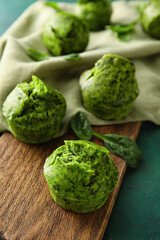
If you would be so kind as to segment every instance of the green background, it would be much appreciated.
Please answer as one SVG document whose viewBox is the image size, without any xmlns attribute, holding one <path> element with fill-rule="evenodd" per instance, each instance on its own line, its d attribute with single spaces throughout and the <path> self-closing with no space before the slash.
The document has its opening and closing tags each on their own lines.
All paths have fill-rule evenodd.
<svg viewBox="0 0 160 240">
<path fill-rule="evenodd" d="M 104 235 L 103 240 L 160 240 L 160 169 L 160 149 L 159 145 L 160 139 L 160 127 L 150 122 L 145 122 L 143 123 L 137 142 L 143 154 L 143 160 L 139 168 L 135 170 L 128 167 L 114 207 L 106 230 Z M 34 0 L 0 0 L 0 35 L 2 35 L 5 31 L 29 5 L 36 1 Z M 64 2 L 75 2 L 74 0 Z"/>
</svg>

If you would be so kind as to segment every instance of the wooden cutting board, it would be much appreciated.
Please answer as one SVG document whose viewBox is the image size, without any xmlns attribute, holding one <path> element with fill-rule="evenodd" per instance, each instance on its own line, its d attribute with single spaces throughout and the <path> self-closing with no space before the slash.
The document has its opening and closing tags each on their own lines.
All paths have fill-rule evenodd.
<svg viewBox="0 0 160 240">
<path fill-rule="evenodd" d="M 21 142 L 7 132 L 2 135 L 0 139 L 0 239 L 15 240 L 98 240 L 102 239 L 105 230 L 118 192 L 126 170 L 126 164 L 122 159 L 111 154 L 119 172 L 119 180 L 117 186 L 110 196 L 105 205 L 98 210 L 88 214 L 77 214 L 63 209 L 56 204 L 51 198 L 48 187 L 43 174 L 43 166 L 46 158 L 58 147 L 63 144 L 64 139 L 77 139 L 71 130 L 64 136 L 53 140 L 47 143 L 38 145 L 32 145 Z M 134 123 L 130 123 L 117 125 L 103 126 L 97 126 L 93 130 L 101 133 L 116 133 L 128 136 L 135 141 L 141 126 L 141 122 L 136 122 Z M 103 145 L 102 141 L 95 137 L 92 140 L 98 144 Z"/>
</svg>

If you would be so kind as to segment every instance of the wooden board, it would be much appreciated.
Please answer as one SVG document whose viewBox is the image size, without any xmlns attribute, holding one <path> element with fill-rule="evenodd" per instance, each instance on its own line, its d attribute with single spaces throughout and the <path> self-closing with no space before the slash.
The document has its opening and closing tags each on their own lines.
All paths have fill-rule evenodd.
<svg viewBox="0 0 160 240">
<path fill-rule="evenodd" d="M 48 187 L 43 174 L 43 166 L 46 158 L 58 147 L 63 144 L 64 139 L 77 139 L 71 130 L 66 135 L 44 144 L 36 145 L 32 145 L 21 142 L 15 138 L 9 133 L 4 133 L 0 139 L 0 239 L 15 240 L 88 240 L 98 240 L 102 239 L 105 230 L 121 183 L 126 170 L 126 163 L 120 158 L 112 155 L 114 161 L 119 171 L 119 180 L 116 188 L 110 195 L 109 199 L 103 207 L 98 210 L 88 214 L 77 214 L 63 209 L 56 204 L 51 198 Z M 141 126 L 141 122 L 134 122 L 136 123 L 131 123 L 116 125 L 94 127 L 94 130 L 101 133 L 116 133 L 128 136 L 135 141 Z M 101 145 L 104 145 L 102 141 L 94 137 L 93 141 Z"/>
</svg>

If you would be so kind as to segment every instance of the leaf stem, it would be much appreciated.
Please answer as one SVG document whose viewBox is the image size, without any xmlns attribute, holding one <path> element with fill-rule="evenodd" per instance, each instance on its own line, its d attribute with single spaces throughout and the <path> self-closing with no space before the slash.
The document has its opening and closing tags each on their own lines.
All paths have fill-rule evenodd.
<svg viewBox="0 0 160 240">
<path fill-rule="evenodd" d="M 92 134 L 97 137 L 103 140 L 104 140 L 108 137 L 105 136 L 105 139 L 102 134 L 98 133 L 93 131 Z"/>
</svg>

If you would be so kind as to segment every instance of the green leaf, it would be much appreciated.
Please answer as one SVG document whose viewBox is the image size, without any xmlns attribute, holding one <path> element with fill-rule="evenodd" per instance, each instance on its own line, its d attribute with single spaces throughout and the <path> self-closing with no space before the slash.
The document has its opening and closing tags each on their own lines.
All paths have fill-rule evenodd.
<svg viewBox="0 0 160 240">
<path fill-rule="evenodd" d="M 132 31 L 130 32 L 122 33 L 118 33 L 117 36 L 120 41 L 127 42 L 131 41 L 132 35 Z"/>
<path fill-rule="evenodd" d="M 53 8 L 57 11 L 60 12 L 58 11 L 62 11 L 60 7 L 58 6 L 57 2 L 45 2 L 45 6 L 46 5 L 50 7 Z"/>
<path fill-rule="evenodd" d="M 92 128 L 87 118 L 83 113 L 79 111 L 80 112 L 78 112 L 72 117 L 71 121 L 71 125 L 72 129 L 77 137 L 82 140 L 90 140 L 92 137 Z"/>
<path fill-rule="evenodd" d="M 80 59 L 80 55 L 76 53 L 72 53 L 72 54 L 65 55 L 64 58 L 68 61 L 75 61 Z"/>
<path fill-rule="evenodd" d="M 112 30 L 113 32 L 122 33 L 129 32 L 134 29 L 135 24 L 137 23 L 139 19 L 136 19 L 136 20 L 128 24 L 120 24 L 110 25 L 106 26 L 106 28 Z"/>
<path fill-rule="evenodd" d="M 105 146 L 107 147 L 109 151 L 121 157 L 126 161 L 127 165 L 133 168 L 137 168 L 141 162 L 142 156 L 141 152 L 136 143 L 128 137 L 115 134 L 104 134 L 104 135 L 97 133 L 93 132 L 93 136 L 94 135 L 100 138 L 104 141 Z"/>
<path fill-rule="evenodd" d="M 103 140 L 105 145 L 108 149 L 111 152 L 121 157 L 126 161 L 127 165 L 133 168 L 137 168 L 141 162 L 142 156 L 141 152 L 137 145 L 135 141 L 131 140 L 129 137 L 123 136 L 116 134 L 100 134 L 92 130 L 92 127 L 89 122 L 87 118 L 83 113 L 79 111 L 72 117 L 71 121 L 71 125 L 72 129 L 77 137 L 82 140 L 89 140 L 91 139 L 93 135 Z"/>
<path fill-rule="evenodd" d="M 27 55 L 33 59 L 33 60 L 37 61 L 41 61 L 48 60 L 50 57 L 50 55 L 46 53 L 41 53 L 36 50 L 32 48 L 28 49 L 27 50 Z"/>
<path fill-rule="evenodd" d="M 106 26 L 106 30 L 107 29 L 113 30 L 111 31 L 114 32 L 119 40 L 126 42 L 129 42 L 131 40 L 131 36 L 134 29 L 135 25 L 138 21 L 139 19 L 136 20 L 128 24 L 118 24 Z"/>
<path fill-rule="evenodd" d="M 117 25 L 113 25 L 107 26 L 107 29 L 109 29 L 113 31 L 114 32 L 119 33 L 123 33 L 133 30 L 133 25 L 132 24 L 128 25 L 116 24 Z"/>
</svg>

